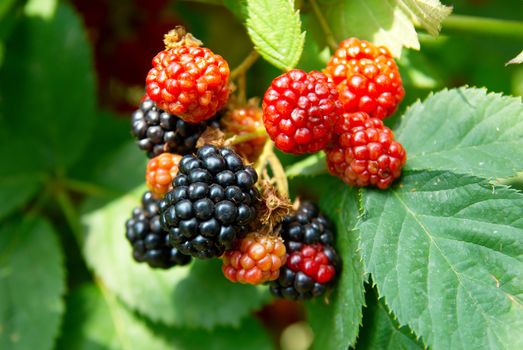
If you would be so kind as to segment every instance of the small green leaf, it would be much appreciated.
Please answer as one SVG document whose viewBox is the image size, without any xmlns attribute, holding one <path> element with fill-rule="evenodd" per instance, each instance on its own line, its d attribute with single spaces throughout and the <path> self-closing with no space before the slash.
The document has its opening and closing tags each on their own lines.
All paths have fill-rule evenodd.
<svg viewBox="0 0 523 350">
<path fill-rule="evenodd" d="M 422 26 L 426 29 L 428 33 L 434 36 L 438 35 L 441 28 L 441 23 L 445 18 L 449 16 L 452 11 L 452 7 L 442 5 L 439 0 L 397 0 L 398 4 L 402 7 L 407 14 L 409 14 L 413 21 Z"/>
<path fill-rule="evenodd" d="M 523 168 L 523 105 L 520 98 L 508 97 L 493 93 L 487 94 L 486 90 L 473 88 L 458 88 L 460 89 L 444 90 L 430 96 L 423 102 L 417 102 L 407 110 L 396 133 L 397 138 L 407 150 L 407 168 L 414 169 L 449 170 L 461 173 L 468 173 L 482 177 L 506 177 L 514 175 Z"/>
<path fill-rule="evenodd" d="M 305 34 L 301 32 L 301 22 L 299 14 L 294 8 L 294 0 L 247 0 L 247 9 L 248 17 L 246 23 L 248 33 L 255 45 L 255 49 L 268 61 L 275 66 L 283 70 L 295 67 L 299 60 L 303 49 Z"/>
<path fill-rule="evenodd" d="M 5 155 L 4 162 L 9 163 L 10 167 L 2 167 L 12 175 L 32 171 L 63 169 L 71 165 L 81 153 L 90 137 L 95 121 L 95 85 L 90 46 L 80 19 L 68 5 L 60 3 L 55 11 L 49 9 L 53 1 L 32 2 L 27 14 L 17 24 L 6 43 L 4 61 L 0 71 L 0 147 L 0 153 Z"/>
<path fill-rule="evenodd" d="M 523 51 L 514 58 L 507 62 L 507 65 L 512 64 L 519 64 L 523 63 Z"/>
<path fill-rule="evenodd" d="M 358 247 L 357 236 L 354 230 L 358 217 L 358 206 L 357 191 L 338 181 L 333 180 L 330 189 L 330 195 L 323 198 L 322 203 L 323 212 L 328 216 L 335 218 L 336 228 L 336 245 L 337 251 L 343 261 L 341 273 L 327 304 L 321 298 L 307 303 L 308 317 L 315 335 L 313 349 L 345 349 L 355 344 L 362 318 L 362 307 L 364 303 L 364 293 L 363 282 L 364 272 Z"/>
<path fill-rule="evenodd" d="M 325 155 L 323 152 L 319 152 L 293 164 L 286 169 L 286 173 L 287 177 L 292 178 L 298 176 L 315 176 L 326 173 L 326 164 Z"/>
<path fill-rule="evenodd" d="M 388 191 L 365 190 L 363 203 L 366 210 L 364 218 L 358 226 L 361 238 L 361 247 L 366 269 L 371 274 L 380 294 L 402 325 L 407 324 L 433 349 L 482 349 L 497 348 L 516 349 L 523 348 L 523 223 L 522 215 L 523 194 L 503 186 L 497 186 L 475 177 L 444 172 L 411 172 L 405 174 L 400 185 Z"/>
<path fill-rule="evenodd" d="M 262 305 L 269 298 L 266 289 L 249 286 L 232 284 L 223 277 L 218 261 L 197 261 L 190 266 L 178 267 L 165 271 L 152 269 L 145 264 L 136 263 L 132 258 L 131 246 L 125 237 L 125 221 L 130 217 L 132 209 L 139 205 L 139 199 L 145 190 L 141 188 L 132 193 L 100 207 L 84 216 L 84 222 L 87 226 L 86 246 L 84 251 L 88 264 L 103 281 L 105 285 L 128 305 L 156 321 L 161 321 L 168 324 L 195 327 L 212 328 L 218 325 L 239 325 L 240 321 L 252 310 Z M 91 206 L 97 207 L 97 202 L 92 202 Z"/>
<path fill-rule="evenodd" d="M 22 175 L 10 176 L 8 175 L 0 176 L 0 202 L 3 203 L 0 207 L 0 220 L 6 217 L 15 210 L 20 208 L 31 199 L 35 195 L 42 184 L 43 180 L 43 176 L 40 174 L 20 174 Z"/>
<path fill-rule="evenodd" d="M 151 329 L 130 311 L 109 292 L 102 293 L 95 285 L 85 285 L 76 289 L 68 298 L 67 311 L 64 321 L 64 333 L 56 348 L 66 350 L 72 349 L 83 350 L 95 350 L 99 349 L 114 350 L 154 349 L 155 350 L 172 349 L 168 342 L 157 335 L 155 330 Z"/>
<path fill-rule="evenodd" d="M 1 223 L 0 230 L 0 348 L 13 350 L 24 349 L 51 349 L 60 327 L 60 323 L 64 308 L 62 298 L 65 288 L 65 275 L 63 267 L 63 256 L 53 228 L 44 219 L 29 217 L 24 218 L 16 217 Z"/>
<path fill-rule="evenodd" d="M 337 40 L 341 41 L 349 37 L 356 37 L 369 40 L 376 44 L 386 46 L 394 56 L 400 56 L 402 47 L 419 49 L 419 42 L 415 28 L 409 17 L 397 3 L 396 0 L 345 0 L 337 1 L 319 0 L 318 3 Z"/>
<path fill-rule="evenodd" d="M 401 327 L 387 308 L 382 301 L 377 299 L 376 293 L 373 289 L 366 293 L 367 306 L 364 310 L 363 323 L 355 349 L 358 350 L 395 350 L 399 349 L 418 350 L 425 349 L 425 346 L 416 340 L 409 328 L 405 326 Z"/>
</svg>

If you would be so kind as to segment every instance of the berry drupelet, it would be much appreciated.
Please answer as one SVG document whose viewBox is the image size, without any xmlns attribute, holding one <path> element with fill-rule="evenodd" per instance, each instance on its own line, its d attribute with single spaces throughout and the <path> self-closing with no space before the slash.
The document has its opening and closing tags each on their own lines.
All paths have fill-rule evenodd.
<svg viewBox="0 0 523 350">
<path fill-rule="evenodd" d="M 179 163 L 179 172 L 173 182 L 173 189 L 167 193 L 160 203 L 162 226 L 168 231 L 171 244 L 185 254 L 200 258 L 208 258 L 221 256 L 225 250 L 232 248 L 235 241 L 246 233 L 249 225 L 256 217 L 256 206 L 260 196 L 255 186 L 258 178 L 254 168 L 245 165 L 240 157 L 232 149 L 205 145 L 199 149 L 196 155 L 185 155 Z"/>
<path fill-rule="evenodd" d="M 155 198 L 160 199 L 172 188 L 172 181 L 178 172 L 178 166 L 182 157 L 180 155 L 168 153 L 163 153 L 149 160 L 146 170 L 146 184 L 148 188 L 153 194 Z"/>
<path fill-rule="evenodd" d="M 160 224 L 159 207 L 158 201 L 154 199 L 152 193 L 148 191 L 142 196 L 142 206 L 134 209 L 131 218 L 126 221 L 126 237 L 132 246 L 133 254 L 133 258 L 138 262 L 146 262 L 150 267 L 157 268 L 167 269 L 176 265 L 186 265 L 191 261 L 191 257 L 183 254 L 177 249 L 172 247 L 168 242 L 168 233 L 162 229 Z"/>
</svg>

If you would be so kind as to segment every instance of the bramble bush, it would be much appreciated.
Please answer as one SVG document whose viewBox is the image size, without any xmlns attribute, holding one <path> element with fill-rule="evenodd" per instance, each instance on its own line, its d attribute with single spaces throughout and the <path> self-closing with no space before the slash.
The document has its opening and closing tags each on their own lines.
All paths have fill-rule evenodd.
<svg viewBox="0 0 523 350">
<path fill-rule="evenodd" d="M 111 1 L 4 0 L 0 5 L 0 200 L 0 349 L 303 349 L 310 346 L 314 349 L 523 349 L 523 103 L 523 75 L 521 45 L 523 32 L 521 1 L 456 2 L 454 9 L 435 0 L 296 0 Z M 144 173 L 148 161 L 130 134 L 129 113 L 139 104 L 151 58 L 162 48 L 163 33 L 180 23 L 230 63 L 234 99 L 260 98 L 276 76 L 295 68 L 321 71 L 338 45 L 344 38 L 357 37 L 387 47 L 399 65 L 406 96 L 396 113 L 385 122 L 408 153 L 401 177 L 388 189 L 352 187 L 328 174 L 325 153 L 295 156 L 278 151 L 270 154 L 271 173 L 280 190 L 288 188 L 292 199 L 300 197 L 317 200 L 323 213 L 335 223 L 335 247 L 343 262 L 336 284 L 320 299 L 282 304 L 269 294 L 267 286 L 231 284 L 222 274 L 219 260 L 194 260 L 189 265 L 160 270 L 134 262 L 124 225 L 146 189 Z"/>
</svg>

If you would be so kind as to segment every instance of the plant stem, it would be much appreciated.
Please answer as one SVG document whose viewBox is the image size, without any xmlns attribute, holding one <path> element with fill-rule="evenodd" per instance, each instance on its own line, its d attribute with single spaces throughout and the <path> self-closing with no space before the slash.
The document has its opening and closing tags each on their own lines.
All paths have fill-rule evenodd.
<svg viewBox="0 0 523 350">
<path fill-rule="evenodd" d="M 259 57 L 258 51 L 252 50 L 246 58 L 232 71 L 230 75 L 230 79 L 233 80 L 240 76 L 240 75 L 245 74 L 248 70 L 256 61 Z"/>
<path fill-rule="evenodd" d="M 518 21 L 497 19 L 476 17 L 475 16 L 451 15 L 442 22 L 442 32 L 445 33 L 459 32 L 466 33 L 472 33 L 480 35 L 494 36 L 498 36 L 512 38 L 523 38 L 523 22 Z"/>
<path fill-rule="evenodd" d="M 310 4 L 323 32 L 324 32 L 326 41 L 331 50 L 334 51 L 338 48 L 338 44 L 332 32 L 328 23 L 322 13 L 316 1 L 317 0 L 309 0 Z"/>
<path fill-rule="evenodd" d="M 257 138 L 261 136 L 266 136 L 266 131 L 264 127 L 260 127 L 253 132 L 234 136 L 231 140 L 230 145 L 233 145 L 245 142 Z"/>
<path fill-rule="evenodd" d="M 107 197 L 111 195 L 117 193 L 112 193 L 111 191 L 93 184 L 77 180 L 66 178 L 60 179 L 64 187 L 75 192 L 86 195 L 90 196 L 99 197 Z"/>
<path fill-rule="evenodd" d="M 64 216 L 71 230 L 72 231 L 79 246 L 81 250 L 83 246 L 83 232 L 80 220 L 78 214 L 70 197 L 66 190 L 62 188 L 58 188 L 55 192 L 55 196 L 58 204 L 61 209 Z"/>
<path fill-rule="evenodd" d="M 286 174 L 284 169 L 279 159 L 274 152 L 273 148 L 271 148 L 272 151 L 268 155 L 268 161 L 271 167 L 276 183 L 278 190 L 283 197 L 289 198 L 288 182 Z"/>
</svg>

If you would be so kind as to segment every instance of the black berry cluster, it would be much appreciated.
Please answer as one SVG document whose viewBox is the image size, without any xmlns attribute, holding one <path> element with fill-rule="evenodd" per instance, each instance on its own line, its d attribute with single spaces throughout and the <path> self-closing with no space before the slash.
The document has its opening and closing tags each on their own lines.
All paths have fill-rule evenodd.
<svg viewBox="0 0 523 350">
<path fill-rule="evenodd" d="M 185 254 L 200 258 L 208 258 L 221 256 L 226 249 L 232 248 L 234 242 L 247 232 L 247 227 L 256 217 L 256 205 L 260 195 L 254 185 L 257 181 L 257 174 L 251 166 L 245 166 L 242 160 L 235 152 L 228 148 L 220 148 L 210 145 L 206 145 L 198 149 L 197 155 L 185 155 L 179 163 L 179 172 L 173 182 L 173 190 L 167 193 L 160 203 L 162 227 L 169 232 L 170 243 Z"/>
<path fill-rule="evenodd" d="M 134 259 L 139 262 L 145 262 L 152 267 L 166 269 L 178 265 L 186 265 L 191 261 L 191 257 L 183 254 L 177 249 L 168 244 L 168 233 L 161 228 L 160 221 L 159 203 L 153 197 L 151 192 L 147 191 L 142 198 L 142 206 L 134 209 L 131 218 L 126 221 L 126 236 L 132 246 Z"/>
<path fill-rule="evenodd" d="M 270 283 L 270 290 L 273 295 L 292 300 L 304 300 L 322 295 L 335 281 L 341 267 L 340 259 L 332 245 L 334 238 L 329 220 L 319 212 L 318 208 L 311 202 L 303 202 L 295 214 L 286 217 L 281 224 L 281 235 L 284 240 L 287 251 L 287 262 L 280 270 L 280 278 Z"/>
<path fill-rule="evenodd" d="M 183 155 L 194 152 L 197 141 L 205 129 L 209 126 L 219 128 L 219 116 L 204 122 L 198 123 L 190 123 L 183 120 L 156 107 L 153 101 L 148 98 L 141 103 L 139 108 L 133 113 L 131 121 L 132 125 L 132 133 L 136 137 L 139 148 L 147 152 L 148 157 L 151 158 L 165 152 Z"/>
</svg>

